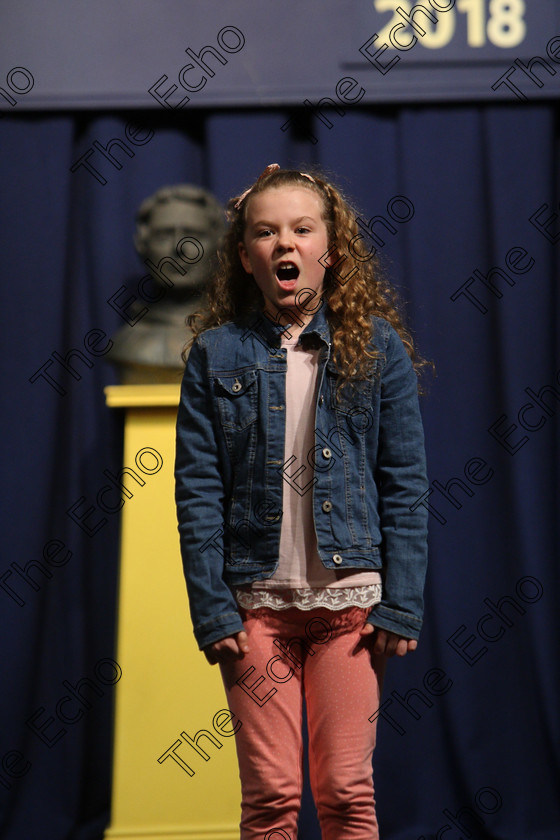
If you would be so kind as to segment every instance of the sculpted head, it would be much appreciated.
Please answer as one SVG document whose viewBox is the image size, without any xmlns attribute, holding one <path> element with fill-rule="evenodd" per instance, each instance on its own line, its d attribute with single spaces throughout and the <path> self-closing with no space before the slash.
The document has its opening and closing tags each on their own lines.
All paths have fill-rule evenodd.
<svg viewBox="0 0 560 840">
<path fill-rule="evenodd" d="M 204 283 L 212 269 L 217 248 L 225 229 L 225 221 L 222 207 L 214 196 L 203 188 L 186 183 L 162 188 L 141 203 L 136 216 L 136 233 L 134 239 L 136 250 L 143 261 L 148 259 L 157 266 L 164 257 L 171 257 L 183 268 L 188 268 L 183 275 L 168 262 L 164 274 L 174 283 L 173 292 L 179 293 L 196 288 Z M 203 255 L 198 260 L 201 248 Z"/>
</svg>

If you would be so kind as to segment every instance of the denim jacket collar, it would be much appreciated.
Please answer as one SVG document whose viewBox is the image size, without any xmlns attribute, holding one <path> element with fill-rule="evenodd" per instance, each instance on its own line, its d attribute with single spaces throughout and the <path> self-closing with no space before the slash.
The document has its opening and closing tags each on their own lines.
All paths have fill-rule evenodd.
<svg viewBox="0 0 560 840">
<path fill-rule="evenodd" d="M 303 329 L 300 336 L 308 336 L 313 334 L 319 337 L 325 345 L 329 345 L 331 340 L 329 327 L 326 317 L 326 302 L 322 300 L 320 306 L 309 323 Z M 260 329 L 272 346 L 280 346 L 280 335 L 287 329 L 293 325 L 274 322 L 264 311 L 259 311 L 258 316 Z"/>
</svg>

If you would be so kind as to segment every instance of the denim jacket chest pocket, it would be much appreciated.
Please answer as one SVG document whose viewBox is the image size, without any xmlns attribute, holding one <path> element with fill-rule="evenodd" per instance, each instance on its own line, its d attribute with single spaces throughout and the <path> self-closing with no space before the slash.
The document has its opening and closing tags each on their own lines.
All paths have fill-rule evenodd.
<svg viewBox="0 0 560 840">
<path fill-rule="evenodd" d="M 374 375 L 365 380 L 360 380 L 352 384 L 347 382 L 339 389 L 337 398 L 337 375 L 335 370 L 328 365 L 326 369 L 328 396 L 328 403 L 338 426 L 342 429 L 355 441 L 372 428 L 378 419 L 378 391 L 377 360 L 375 361 Z"/>
<path fill-rule="evenodd" d="M 214 376 L 214 392 L 222 428 L 233 431 L 243 431 L 253 424 L 257 420 L 258 407 L 257 372 L 253 369 L 234 373 L 222 373 Z"/>
</svg>

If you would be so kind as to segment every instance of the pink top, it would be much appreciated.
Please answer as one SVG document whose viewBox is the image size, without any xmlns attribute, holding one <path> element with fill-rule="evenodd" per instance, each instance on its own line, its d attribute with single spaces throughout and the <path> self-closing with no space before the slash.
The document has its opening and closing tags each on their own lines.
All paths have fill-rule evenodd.
<svg viewBox="0 0 560 840">
<path fill-rule="evenodd" d="M 381 600 L 381 575 L 375 571 L 325 569 L 317 551 L 317 539 L 313 525 L 313 514 L 314 454 L 307 458 L 315 444 L 315 408 L 317 396 L 318 349 L 305 349 L 297 343 L 297 338 L 288 339 L 282 336 L 282 344 L 287 350 L 285 446 L 283 476 L 283 506 L 278 567 L 272 577 L 234 589 L 237 599 L 244 607 L 270 606 L 280 610 L 294 605 L 307 610 L 319 605 L 338 610 L 350 605 L 371 606 Z"/>
</svg>

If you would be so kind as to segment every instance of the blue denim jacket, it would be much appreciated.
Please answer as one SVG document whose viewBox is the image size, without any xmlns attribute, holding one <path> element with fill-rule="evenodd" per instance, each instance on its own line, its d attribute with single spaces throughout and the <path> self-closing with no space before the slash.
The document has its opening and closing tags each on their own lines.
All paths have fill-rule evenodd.
<svg viewBox="0 0 560 840">
<path fill-rule="evenodd" d="M 341 403 L 335 401 L 336 372 L 331 357 L 331 336 L 323 302 L 298 339 L 320 349 L 318 360 L 318 389 L 315 410 L 315 444 L 301 464 L 294 455 L 285 460 L 285 384 L 288 352 L 279 344 L 282 327 L 259 312 L 243 325 L 231 322 L 200 333 L 191 348 L 183 378 L 177 423 L 176 498 L 182 556 L 195 635 L 200 648 L 244 629 L 231 586 L 271 577 L 278 564 L 284 480 L 298 493 L 313 493 L 313 515 L 319 555 L 326 569 L 381 570 L 383 585 L 383 600 L 372 608 L 367 620 L 374 625 L 416 640 L 422 624 L 423 588 L 427 561 L 427 508 L 416 501 L 428 489 L 423 432 L 417 396 L 417 378 L 400 337 L 387 321 L 374 316 L 373 344 L 381 353 L 373 376 L 352 391 L 347 383 L 341 390 Z"/>
</svg>

